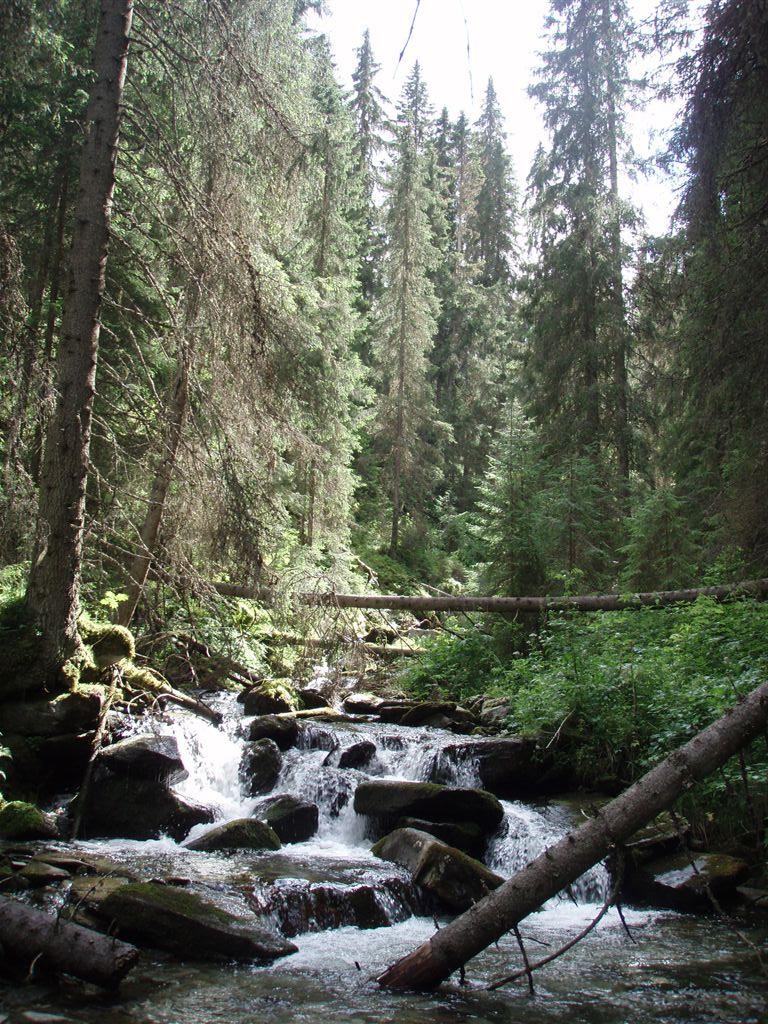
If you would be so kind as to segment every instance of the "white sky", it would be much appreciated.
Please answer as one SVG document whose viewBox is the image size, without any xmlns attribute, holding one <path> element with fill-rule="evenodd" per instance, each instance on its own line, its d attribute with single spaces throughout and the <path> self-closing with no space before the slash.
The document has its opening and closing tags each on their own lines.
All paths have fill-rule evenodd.
<svg viewBox="0 0 768 1024">
<path fill-rule="evenodd" d="M 422 0 L 412 37 L 401 65 L 396 64 L 407 37 L 417 0 L 326 0 L 328 12 L 323 18 L 311 17 L 309 25 L 329 35 L 341 82 L 349 86 L 356 60 L 355 51 L 368 27 L 375 56 L 382 69 L 377 84 L 388 99 L 395 101 L 414 62 L 419 59 L 435 112 L 446 105 L 454 119 L 463 109 L 473 121 L 477 117 L 488 77 L 492 75 L 504 116 L 518 184 L 523 190 L 533 154 L 544 133 L 538 106 L 527 94 L 542 46 L 544 20 L 549 6 L 547 0 Z M 624 184 L 624 193 L 643 210 L 648 230 L 658 233 L 665 231 L 675 205 L 674 184 L 669 179 L 656 175 Z M 660 148 L 664 135 L 679 114 L 673 104 L 655 103 L 648 110 L 631 115 L 630 131 L 635 152 L 644 157 Z M 635 18 L 646 17 L 656 7 L 655 0 L 629 0 Z"/>
</svg>

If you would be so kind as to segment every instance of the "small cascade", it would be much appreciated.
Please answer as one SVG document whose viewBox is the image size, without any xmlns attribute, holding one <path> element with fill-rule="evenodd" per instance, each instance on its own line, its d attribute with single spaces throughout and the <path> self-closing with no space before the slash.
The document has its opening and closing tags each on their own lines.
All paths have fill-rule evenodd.
<svg viewBox="0 0 768 1024">
<path fill-rule="evenodd" d="M 491 840 L 486 855 L 486 863 L 501 876 L 510 877 L 567 833 L 568 826 L 557 809 L 539 809 L 523 803 L 502 801 L 506 817 L 496 837 Z M 604 864 L 597 864 L 572 884 L 569 893 L 576 901 L 590 903 L 603 901 L 610 890 L 610 876 Z"/>
</svg>

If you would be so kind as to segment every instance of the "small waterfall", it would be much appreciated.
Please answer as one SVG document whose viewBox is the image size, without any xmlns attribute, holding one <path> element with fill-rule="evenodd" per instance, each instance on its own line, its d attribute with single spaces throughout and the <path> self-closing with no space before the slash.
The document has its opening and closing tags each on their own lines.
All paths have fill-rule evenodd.
<svg viewBox="0 0 768 1024">
<path fill-rule="evenodd" d="M 557 810 L 537 809 L 524 803 L 503 801 L 505 819 L 496 837 L 491 840 L 485 857 L 487 865 L 504 877 L 510 877 L 567 833 L 568 827 Z M 585 873 L 570 886 L 570 893 L 579 902 L 603 902 L 610 889 L 610 876 L 604 864 L 598 864 Z"/>
</svg>

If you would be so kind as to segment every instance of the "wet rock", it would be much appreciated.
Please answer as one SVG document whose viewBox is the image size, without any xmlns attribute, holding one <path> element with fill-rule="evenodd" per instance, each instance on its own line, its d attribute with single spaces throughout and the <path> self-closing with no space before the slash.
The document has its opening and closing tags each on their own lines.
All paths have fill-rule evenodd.
<svg viewBox="0 0 768 1024">
<path fill-rule="evenodd" d="M 691 832 L 691 824 L 676 814 L 676 822 L 668 812 L 662 812 L 644 827 L 636 832 L 624 844 L 625 848 L 631 851 L 637 861 L 644 860 L 649 860 L 679 849 L 685 836 Z"/>
<path fill-rule="evenodd" d="M 281 841 L 275 831 L 265 821 L 244 818 L 230 821 L 214 827 L 186 845 L 188 850 L 209 852 L 232 849 L 269 850 L 281 849 Z"/>
<path fill-rule="evenodd" d="M 398 864 L 410 872 L 414 882 L 435 896 L 446 906 L 455 911 L 464 911 L 501 884 L 504 880 L 480 862 L 426 833 L 415 829 L 406 828 L 395 830 L 377 843 L 372 852 L 378 857 Z"/>
<path fill-rule="evenodd" d="M 478 708 L 474 709 L 481 725 L 488 729 L 499 730 L 503 728 L 511 712 L 511 705 L 508 699 L 501 697 L 484 697 Z"/>
<path fill-rule="evenodd" d="M 458 849 L 474 858 L 480 858 L 484 852 L 487 844 L 487 836 L 480 827 L 471 823 L 445 822 L 432 822 L 422 819 L 405 817 L 398 820 L 396 825 L 397 829 L 405 828 L 418 830 L 429 834 L 449 845 Z"/>
<path fill-rule="evenodd" d="M 267 824 L 277 835 L 282 842 L 293 843 L 306 841 L 316 833 L 318 828 L 319 812 L 317 805 L 290 795 L 278 795 L 259 802 L 253 810 L 253 817 Z"/>
<path fill-rule="evenodd" d="M 563 773 L 555 768 L 551 758 L 544 756 L 533 739 L 518 737 L 505 737 L 485 740 L 470 740 L 445 747 L 436 760 L 432 775 L 433 781 L 447 783 L 455 777 L 457 768 L 467 764 L 473 765 L 477 772 L 482 786 L 496 795 L 505 799 L 522 799 L 528 797 L 549 795 L 563 789 L 564 782 Z"/>
<path fill-rule="evenodd" d="M 298 691 L 298 696 L 301 707 L 305 710 L 313 709 L 328 708 L 333 707 L 331 699 L 316 689 L 310 688 L 305 688 Z"/>
<path fill-rule="evenodd" d="M 257 716 L 277 714 L 295 711 L 296 706 L 289 693 L 281 687 L 273 688 L 266 685 L 259 685 L 242 693 L 242 700 L 245 716 L 257 715 Z"/>
<path fill-rule="evenodd" d="M 13 841 L 26 840 L 50 839 L 59 837 L 59 830 L 52 815 L 45 814 L 33 805 L 22 801 L 12 801 L 5 804 L 0 811 L 0 839 Z"/>
<path fill-rule="evenodd" d="M 750 874 L 749 866 L 743 860 L 724 854 L 682 852 L 653 860 L 642 867 L 631 871 L 627 880 L 626 888 L 631 898 L 656 905 L 683 910 L 708 910 L 712 908 L 707 892 L 707 886 L 716 898 L 732 896 L 738 887 Z"/>
<path fill-rule="evenodd" d="M 256 795 L 268 792 L 275 786 L 282 767 L 282 756 L 277 744 L 272 739 L 261 739 L 249 746 L 244 753 L 241 768 L 247 790 L 250 795 Z"/>
<path fill-rule="evenodd" d="M 102 699 L 98 693 L 73 692 L 64 694 L 51 701 L 40 700 L 4 703 L 0 705 L 0 733 L 39 737 L 50 737 L 89 732 L 96 728 L 101 711 Z"/>
<path fill-rule="evenodd" d="M 148 839 L 168 835 L 177 840 L 182 840 L 195 825 L 213 822 L 214 815 L 212 809 L 189 802 L 168 788 L 166 783 L 148 779 L 132 778 L 112 772 L 103 764 L 95 769 L 87 795 L 78 798 L 82 813 L 81 834 L 82 838 L 109 837 Z"/>
<path fill-rule="evenodd" d="M 345 698 L 342 704 L 344 711 L 350 714 L 354 714 L 369 715 L 376 714 L 378 709 L 384 702 L 383 698 L 368 692 L 363 693 L 352 693 Z"/>
<path fill-rule="evenodd" d="M 408 699 L 383 700 L 377 707 L 375 712 L 383 722 L 390 724 L 399 724 L 406 713 L 417 707 L 420 702 Z"/>
<path fill-rule="evenodd" d="M 113 890 L 99 905 L 99 913 L 114 921 L 119 933 L 134 941 L 167 951 L 184 959 L 201 960 L 236 960 L 241 961 L 270 960 L 296 952 L 296 946 L 261 925 L 256 918 L 248 919 L 236 917 L 193 892 L 154 883 L 130 883 Z"/>
<path fill-rule="evenodd" d="M 454 702 L 433 702 L 420 703 L 404 712 L 398 721 L 400 725 L 413 727 L 422 726 L 430 726 L 438 728 L 457 729 L 469 731 L 477 724 L 475 716 L 465 709 L 460 707 Z"/>
<path fill-rule="evenodd" d="M 319 750 L 336 751 L 339 746 L 339 739 L 335 732 L 313 722 L 303 722 L 299 728 L 297 746 L 303 750 Z"/>
<path fill-rule="evenodd" d="M 376 745 L 369 741 L 362 741 L 344 749 L 331 752 L 322 764 L 326 766 L 361 769 L 367 768 L 376 756 Z"/>
<path fill-rule="evenodd" d="M 750 886 L 737 886 L 736 891 L 740 899 L 745 905 L 751 909 L 763 912 L 768 914 L 768 892 L 767 890 Z"/>
<path fill-rule="evenodd" d="M 249 726 L 248 737 L 251 741 L 256 741 L 268 739 L 276 743 L 280 750 L 284 751 L 297 744 L 299 733 L 299 726 L 294 716 L 281 717 L 274 715 L 263 715 L 255 719 Z"/>
<path fill-rule="evenodd" d="M 301 934 L 351 926 L 363 929 L 378 928 L 409 917 L 418 907 L 418 901 L 411 886 L 400 878 L 377 880 L 376 885 L 364 883 L 349 885 L 283 879 L 263 890 L 255 892 L 251 902 L 257 912 L 275 917 L 283 934 L 290 937 Z"/>
<path fill-rule="evenodd" d="M 31 887 L 43 886 L 58 883 L 67 880 L 71 877 L 67 870 L 41 861 L 30 860 L 19 873 Z"/>
<path fill-rule="evenodd" d="M 472 822 L 489 834 L 495 830 L 504 817 L 503 805 L 490 793 L 477 789 L 451 788 L 431 783 L 374 780 L 361 783 L 355 792 L 354 807 L 356 812 L 379 820 L 382 825 L 402 817 L 422 818 L 435 822 Z"/>
<path fill-rule="evenodd" d="M 173 785 L 186 779 L 188 775 L 181 758 L 176 739 L 170 736 L 141 735 L 122 740 L 102 749 L 98 755 L 97 762 L 107 767 L 111 772 L 122 776 L 160 781 Z"/>
</svg>

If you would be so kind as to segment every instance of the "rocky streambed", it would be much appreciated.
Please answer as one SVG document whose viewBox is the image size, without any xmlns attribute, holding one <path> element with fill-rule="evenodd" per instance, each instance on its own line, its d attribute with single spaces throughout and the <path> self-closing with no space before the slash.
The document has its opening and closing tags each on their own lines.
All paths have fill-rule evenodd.
<svg viewBox="0 0 768 1024">
<path fill-rule="evenodd" d="M 476 958 L 468 968 L 466 986 L 447 986 L 438 995 L 394 997 L 380 992 L 373 981 L 376 973 L 511 874 L 594 810 L 598 797 L 556 798 L 564 779 L 527 743 L 515 738 L 463 735 L 473 725 L 462 709 L 353 695 L 334 707 L 318 693 L 318 707 L 290 716 L 252 695 L 238 701 L 231 694 L 213 697 L 218 724 L 182 710 L 112 724 L 113 742 L 99 755 L 88 792 L 74 808 L 81 821 L 81 839 L 68 843 L 43 835 L 3 843 L 2 890 L 93 928 L 118 934 L 146 951 L 116 1003 L 72 987 L 49 988 L 42 980 L 4 991 L 13 1019 L 39 1013 L 86 1021 L 249 1021 L 263 1014 L 276 1021 L 314 1020 L 319 1013 L 334 1020 L 557 1020 L 566 1013 L 575 1020 L 758 1020 L 768 992 L 750 950 L 720 919 L 680 912 L 709 909 L 700 887 L 707 876 L 756 944 L 766 942 L 760 890 L 742 887 L 750 867 L 733 858 L 681 852 L 679 830 L 664 819 L 635 840 L 635 869 L 628 878 L 626 919 L 631 938 L 614 910 L 577 949 L 538 975 L 539 999 L 531 1003 L 519 990 L 490 994 L 483 987 L 521 959 L 514 938 Z M 556 948 L 593 918 L 611 887 L 609 866 L 598 865 L 524 924 L 528 952 Z"/>
</svg>

